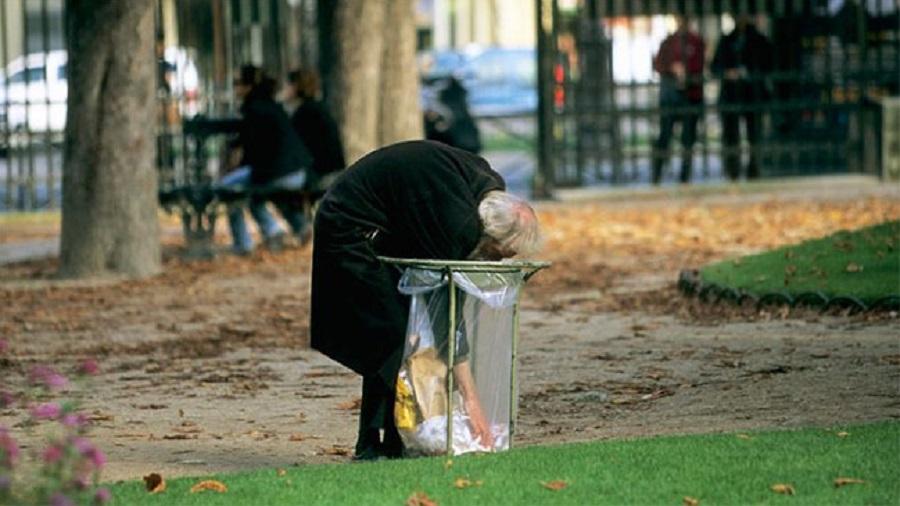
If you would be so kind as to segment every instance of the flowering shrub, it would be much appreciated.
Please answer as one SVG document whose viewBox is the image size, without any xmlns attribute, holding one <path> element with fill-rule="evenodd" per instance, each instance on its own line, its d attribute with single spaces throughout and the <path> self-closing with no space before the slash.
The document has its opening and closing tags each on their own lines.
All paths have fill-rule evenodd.
<svg viewBox="0 0 900 506">
<path fill-rule="evenodd" d="M 39 432 L 45 439 L 45 445 L 24 454 L 9 429 L 0 425 L 0 505 L 15 504 L 27 504 L 61 506 L 80 504 L 104 504 L 112 498 L 108 489 L 96 487 L 100 473 L 106 462 L 106 455 L 87 438 L 89 421 L 86 415 L 77 411 L 77 402 L 60 402 L 53 399 L 53 395 L 67 390 L 72 384 L 65 375 L 48 366 L 36 366 L 27 373 L 27 390 L 16 393 L 0 383 L 0 410 L 19 406 L 26 410 L 28 417 L 24 425 L 36 438 Z M 95 375 L 100 371 L 96 360 L 86 360 L 75 371 L 76 377 L 80 379 Z M 0 338 L 0 358 L 9 350 L 8 343 Z M 5 364 L 0 360 L 0 369 Z"/>
</svg>

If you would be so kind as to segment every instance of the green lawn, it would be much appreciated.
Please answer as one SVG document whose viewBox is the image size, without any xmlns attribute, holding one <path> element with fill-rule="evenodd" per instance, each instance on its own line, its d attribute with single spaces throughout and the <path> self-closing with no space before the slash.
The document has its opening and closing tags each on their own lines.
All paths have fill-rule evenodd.
<svg viewBox="0 0 900 506">
<path fill-rule="evenodd" d="M 782 291 L 795 295 L 806 291 L 820 291 L 827 296 L 854 296 L 867 303 L 888 295 L 900 295 L 900 221 L 892 221 L 854 231 L 842 231 L 827 237 L 777 249 L 759 254 L 712 264 L 701 270 L 702 280 L 758 294 Z"/>
<path fill-rule="evenodd" d="M 203 504 L 274 504 L 403 505 L 414 492 L 422 492 L 439 505 L 575 504 L 608 505 L 631 504 L 682 504 L 685 496 L 698 499 L 701 505 L 724 504 L 846 505 L 855 504 L 900 504 L 900 422 L 856 426 L 738 434 L 666 437 L 527 448 L 499 454 L 456 457 L 448 467 L 446 458 L 415 459 L 359 464 L 321 465 L 289 468 L 284 474 L 272 469 L 212 477 L 228 485 L 227 493 L 206 492 L 191 494 L 189 488 L 202 478 L 172 480 L 162 494 L 148 495 L 139 481 L 112 485 L 117 504 L 138 505 Z M 790 484 L 796 492 L 792 497 L 769 490 L 774 484 Z M 866 483 L 835 487 L 835 478 L 859 478 Z M 454 483 L 459 477 L 482 484 L 458 489 Z M 562 480 L 566 487 L 552 491 L 541 484 Z"/>
</svg>

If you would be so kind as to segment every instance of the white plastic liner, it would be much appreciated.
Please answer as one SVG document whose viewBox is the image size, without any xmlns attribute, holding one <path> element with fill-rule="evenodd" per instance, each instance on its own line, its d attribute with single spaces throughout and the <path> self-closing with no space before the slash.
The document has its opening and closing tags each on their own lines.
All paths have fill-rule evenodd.
<svg viewBox="0 0 900 506">
<path fill-rule="evenodd" d="M 453 432 L 452 454 L 480 451 L 489 452 L 509 449 L 510 425 L 512 359 L 514 323 L 513 309 L 524 281 L 522 272 L 453 272 L 453 278 L 457 288 L 452 428 Z M 412 296 L 409 320 L 402 363 L 397 384 L 396 421 L 408 455 L 440 455 L 447 451 L 447 401 L 449 292 L 446 274 L 435 270 L 407 268 L 398 285 L 400 292 Z"/>
</svg>

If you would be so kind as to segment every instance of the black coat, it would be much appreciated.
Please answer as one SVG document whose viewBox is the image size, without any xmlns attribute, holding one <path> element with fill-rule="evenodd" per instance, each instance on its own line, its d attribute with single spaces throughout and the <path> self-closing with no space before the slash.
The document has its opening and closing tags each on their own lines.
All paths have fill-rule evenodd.
<svg viewBox="0 0 900 506">
<path fill-rule="evenodd" d="M 750 24 L 743 33 L 736 29 L 721 38 L 717 46 L 711 66 L 711 70 L 722 78 L 720 103 L 751 103 L 767 100 L 769 95 L 765 76 L 774 69 L 774 47 L 770 41 L 754 27 Z M 727 70 L 736 70 L 743 69 L 747 77 L 735 80 L 724 79 L 724 75 Z"/>
<path fill-rule="evenodd" d="M 291 173 L 309 168 L 313 162 L 309 152 L 294 130 L 286 113 L 280 104 L 271 99 L 260 97 L 248 97 L 241 108 L 242 119 L 240 129 L 239 143 L 243 150 L 242 165 L 249 165 L 251 169 L 251 185 L 265 184 Z"/>
<path fill-rule="evenodd" d="M 291 122 L 295 131 L 308 149 L 312 157 L 312 168 L 316 175 L 320 176 L 346 167 L 344 152 L 337 124 L 321 102 L 310 100 L 304 100 L 297 108 L 291 117 Z"/>
<path fill-rule="evenodd" d="M 400 363 L 410 301 L 396 290 L 401 272 L 397 267 L 381 264 L 375 255 L 415 258 L 460 260 L 467 258 L 481 237 L 482 228 L 476 207 L 488 191 L 506 189 L 503 179 L 479 156 L 432 141 L 410 141 L 382 148 L 362 158 L 341 175 L 322 200 L 315 221 L 312 279 L 311 322 L 311 346 L 362 375 L 378 374 L 393 388 Z"/>
</svg>

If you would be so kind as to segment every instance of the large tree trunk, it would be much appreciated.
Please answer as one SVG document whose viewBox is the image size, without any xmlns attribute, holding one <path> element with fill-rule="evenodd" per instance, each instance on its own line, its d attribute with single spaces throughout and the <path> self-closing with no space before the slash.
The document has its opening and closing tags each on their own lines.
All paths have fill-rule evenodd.
<svg viewBox="0 0 900 506">
<path fill-rule="evenodd" d="M 155 2 L 148 0 L 66 0 L 69 91 L 65 140 L 60 274 L 69 277 L 88 277 L 107 273 L 134 276 L 152 275 L 160 270 L 160 250 L 157 214 L 157 176 L 155 166 L 155 64 L 153 43 Z"/>
<path fill-rule="evenodd" d="M 320 64 L 326 89 L 327 100 L 341 128 L 347 160 L 351 163 L 375 148 L 402 140 L 421 137 L 421 115 L 418 100 L 418 77 L 415 62 L 415 21 L 413 0 L 320 0 L 318 4 L 321 35 Z"/>
<path fill-rule="evenodd" d="M 388 0 L 386 20 L 384 26 L 384 44 L 381 68 L 380 104 L 378 145 L 382 146 L 405 140 L 421 138 L 423 134 L 422 115 L 419 102 L 418 73 L 416 62 L 415 0 Z"/>
<path fill-rule="evenodd" d="M 337 0 L 335 13 L 333 40 L 336 60 L 332 82 L 335 88 L 330 95 L 341 131 L 347 160 L 351 163 L 376 147 L 379 106 L 378 87 L 384 39 L 385 0 Z"/>
</svg>

